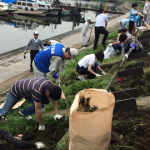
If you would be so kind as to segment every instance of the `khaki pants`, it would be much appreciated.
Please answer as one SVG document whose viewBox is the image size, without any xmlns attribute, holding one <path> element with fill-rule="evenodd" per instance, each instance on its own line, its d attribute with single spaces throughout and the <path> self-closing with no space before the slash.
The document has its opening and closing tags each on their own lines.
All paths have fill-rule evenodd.
<svg viewBox="0 0 150 150">
<path fill-rule="evenodd" d="M 37 78 L 43 77 L 47 77 L 47 74 L 40 71 L 38 69 L 36 66 L 34 60 L 32 64 L 33 67 L 34 77 Z"/>
</svg>

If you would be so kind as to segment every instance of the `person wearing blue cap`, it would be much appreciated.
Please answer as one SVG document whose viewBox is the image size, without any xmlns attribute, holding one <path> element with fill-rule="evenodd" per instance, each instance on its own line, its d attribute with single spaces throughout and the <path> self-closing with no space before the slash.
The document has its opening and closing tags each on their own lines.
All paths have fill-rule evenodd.
<svg viewBox="0 0 150 150">
<path fill-rule="evenodd" d="M 82 33 L 83 37 L 82 42 L 82 46 L 83 46 L 87 47 L 88 46 L 87 43 L 87 32 L 90 27 L 91 29 L 90 22 L 91 24 L 91 20 L 92 19 L 88 18 L 84 25 L 82 29 Z"/>
</svg>

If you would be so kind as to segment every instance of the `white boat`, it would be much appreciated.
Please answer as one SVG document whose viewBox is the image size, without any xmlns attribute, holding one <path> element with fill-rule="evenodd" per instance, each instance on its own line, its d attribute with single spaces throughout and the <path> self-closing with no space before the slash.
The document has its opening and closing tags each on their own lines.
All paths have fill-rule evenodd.
<svg viewBox="0 0 150 150">
<path fill-rule="evenodd" d="M 17 9 L 14 13 L 14 14 L 27 15 L 34 16 L 45 17 L 48 11 L 48 10 L 44 8 L 40 8 L 38 3 L 36 2 L 31 2 L 24 0 L 26 1 L 19 1 L 13 2 L 13 5 L 12 3 L 11 8 L 13 8 Z"/>
<path fill-rule="evenodd" d="M 0 15 L 5 15 L 6 16 L 12 14 L 14 14 L 12 13 L 16 10 L 14 9 L 9 8 L 9 4 L 2 2 L 0 2 Z"/>
<path fill-rule="evenodd" d="M 56 16 L 60 15 L 61 11 L 61 8 L 52 7 L 52 5 L 45 2 L 44 2 L 37 0 L 37 2 L 39 5 L 39 6 L 41 9 L 44 8 L 48 10 L 47 16 Z"/>
</svg>

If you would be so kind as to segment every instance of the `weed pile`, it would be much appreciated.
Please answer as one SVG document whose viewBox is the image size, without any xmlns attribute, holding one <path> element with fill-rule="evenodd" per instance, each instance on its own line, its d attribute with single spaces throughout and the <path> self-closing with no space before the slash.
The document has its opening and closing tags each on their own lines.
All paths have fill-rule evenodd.
<svg viewBox="0 0 150 150">
<path fill-rule="evenodd" d="M 77 111 L 84 112 L 93 112 L 99 109 L 98 108 L 97 106 L 92 106 L 94 107 L 90 106 L 89 101 L 90 103 L 90 97 L 86 98 L 84 96 L 80 96 L 80 98 L 79 107 Z"/>
<path fill-rule="evenodd" d="M 112 137 L 110 145 L 109 150 L 149 150 L 150 148 L 150 126 L 149 128 L 150 120 L 150 111 L 142 110 L 140 110 L 136 112 L 121 112 L 115 115 L 114 115 L 113 119 L 112 132 Z"/>
<path fill-rule="evenodd" d="M 128 89 L 132 88 L 137 87 L 139 95 L 140 96 L 144 97 L 145 96 L 149 96 L 150 86 L 150 74 L 148 74 L 140 76 L 136 77 L 138 76 L 133 76 L 125 78 L 121 78 L 120 84 L 118 84 L 118 80 L 116 80 L 113 86 L 113 87 L 110 88 L 112 92 L 117 91 Z"/>
</svg>

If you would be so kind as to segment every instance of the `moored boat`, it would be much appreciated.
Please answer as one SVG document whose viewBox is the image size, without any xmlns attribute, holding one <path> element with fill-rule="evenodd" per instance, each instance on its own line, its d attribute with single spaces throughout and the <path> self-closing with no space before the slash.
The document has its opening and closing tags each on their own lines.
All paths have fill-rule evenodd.
<svg viewBox="0 0 150 150">
<path fill-rule="evenodd" d="M 6 16 L 9 15 L 14 14 L 12 13 L 16 10 L 8 7 L 10 6 L 6 3 L 2 2 L 0 2 L 0 3 L 0 15 Z"/>
<path fill-rule="evenodd" d="M 36 16 L 41 17 L 45 17 L 48 11 L 48 10 L 44 8 L 40 8 L 37 2 L 23 1 L 15 1 L 17 2 L 13 2 L 13 5 L 12 3 L 11 8 L 13 8 L 18 9 L 13 13 L 16 14 L 25 15 Z"/>
</svg>

